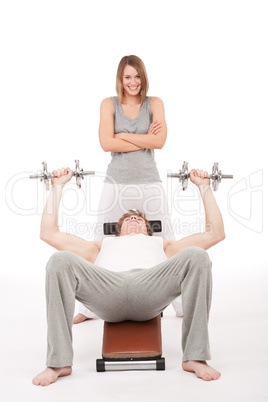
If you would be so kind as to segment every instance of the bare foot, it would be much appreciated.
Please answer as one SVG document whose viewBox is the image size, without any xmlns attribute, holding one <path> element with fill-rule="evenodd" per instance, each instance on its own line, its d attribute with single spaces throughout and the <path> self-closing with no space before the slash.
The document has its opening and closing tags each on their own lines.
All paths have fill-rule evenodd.
<svg viewBox="0 0 268 402">
<path fill-rule="evenodd" d="M 182 362 L 182 367 L 185 371 L 194 372 L 198 378 L 200 378 L 206 381 L 217 380 L 221 375 L 221 373 L 214 369 L 210 366 L 204 361 L 186 361 Z"/>
<path fill-rule="evenodd" d="M 74 317 L 73 320 L 73 324 L 77 324 L 82 322 L 86 320 L 90 320 L 92 318 L 89 318 L 84 315 L 80 313 Z"/>
<path fill-rule="evenodd" d="M 47 368 L 33 379 L 32 382 L 35 385 L 47 386 L 56 381 L 58 377 L 70 375 L 72 373 L 72 369 L 71 367 L 67 367 L 55 368 L 47 367 Z"/>
</svg>

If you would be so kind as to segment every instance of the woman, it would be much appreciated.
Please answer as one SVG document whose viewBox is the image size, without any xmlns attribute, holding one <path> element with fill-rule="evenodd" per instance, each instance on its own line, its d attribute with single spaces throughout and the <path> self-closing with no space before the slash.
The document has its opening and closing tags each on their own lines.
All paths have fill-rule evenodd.
<svg viewBox="0 0 268 402">
<path fill-rule="evenodd" d="M 149 85 L 145 66 L 141 59 L 136 56 L 132 55 L 123 57 L 120 62 L 117 70 L 116 85 L 117 97 L 110 97 L 103 100 L 101 105 L 99 135 L 101 146 L 105 152 L 110 151 L 112 159 L 108 167 L 102 193 L 100 198 L 98 219 L 95 231 L 95 240 L 103 240 L 103 222 L 116 222 L 127 211 L 131 209 L 138 209 L 144 212 L 148 220 L 162 220 L 162 232 L 158 234 L 164 238 L 172 240 L 174 236 L 166 198 L 154 157 L 154 149 L 161 149 L 166 142 L 167 130 L 163 103 L 159 97 L 147 97 Z M 91 316 L 88 310 L 81 306 L 79 313 L 74 322 L 80 322 Z"/>
<path fill-rule="evenodd" d="M 161 149 L 165 144 L 167 133 L 163 102 L 158 97 L 147 97 L 149 84 L 145 67 L 141 59 L 136 56 L 124 56 L 120 62 L 117 71 L 116 86 L 117 96 L 104 99 L 101 105 L 101 109 L 99 133 L 100 143 L 105 152 L 111 151 L 112 160 L 108 167 L 102 194 L 100 199 L 98 221 L 95 233 L 95 239 L 103 239 L 103 222 L 112 221 L 117 221 L 127 210 L 135 208 L 143 211 L 149 220 L 161 219 L 163 230 L 160 235 L 165 238 L 174 239 L 166 198 L 154 157 L 154 149 Z"/>
</svg>

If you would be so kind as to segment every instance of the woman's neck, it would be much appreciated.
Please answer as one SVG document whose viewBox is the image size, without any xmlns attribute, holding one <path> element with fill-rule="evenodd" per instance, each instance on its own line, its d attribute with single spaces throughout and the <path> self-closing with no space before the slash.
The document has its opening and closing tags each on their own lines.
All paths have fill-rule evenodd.
<svg viewBox="0 0 268 402">
<path fill-rule="evenodd" d="M 132 96 L 127 94 L 125 95 L 124 95 L 122 100 L 122 104 L 126 104 L 132 106 L 136 105 L 141 103 L 141 99 L 140 95 L 138 95 Z"/>
</svg>

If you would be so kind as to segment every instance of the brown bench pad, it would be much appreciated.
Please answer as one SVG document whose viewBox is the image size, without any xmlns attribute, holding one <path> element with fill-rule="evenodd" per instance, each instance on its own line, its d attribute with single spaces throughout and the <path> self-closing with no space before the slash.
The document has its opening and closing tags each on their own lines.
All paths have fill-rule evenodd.
<svg viewBox="0 0 268 402">
<path fill-rule="evenodd" d="M 137 358 L 150 357 L 157 357 L 162 355 L 161 332 L 161 319 L 160 315 L 151 320 L 142 322 L 130 321 L 125 321 L 118 323 L 112 323 L 104 322 L 103 345 L 102 354 L 103 358 L 112 359 Z"/>
</svg>

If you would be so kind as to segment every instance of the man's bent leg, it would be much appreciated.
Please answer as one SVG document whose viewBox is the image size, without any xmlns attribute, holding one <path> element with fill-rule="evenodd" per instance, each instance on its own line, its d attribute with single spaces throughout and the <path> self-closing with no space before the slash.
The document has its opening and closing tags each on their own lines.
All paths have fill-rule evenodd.
<svg viewBox="0 0 268 402">
<path fill-rule="evenodd" d="M 75 305 L 75 299 L 79 300 L 102 319 L 114 321 L 118 321 L 126 319 L 125 310 L 125 281 L 122 275 L 103 269 L 92 264 L 80 257 L 68 251 L 61 251 L 53 254 L 47 265 L 46 287 L 47 305 L 48 335 L 47 366 L 52 367 L 59 367 L 72 366 L 73 360 L 72 335 L 73 316 Z"/>
<path fill-rule="evenodd" d="M 182 337 L 183 361 L 192 360 L 208 360 L 211 358 L 210 353 L 208 331 L 208 322 L 211 299 L 212 278 L 211 273 L 211 262 L 206 251 L 200 248 L 191 247 L 179 253 L 173 257 L 153 268 L 130 274 L 129 279 L 128 313 L 130 319 L 137 320 L 145 320 L 153 317 L 159 314 L 164 309 L 178 296 L 182 293 L 182 301 L 184 314 L 182 328 Z"/>
<path fill-rule="evenodd" d="M 75 293 L 77 282 L 75 277 L 70 269 L 66 269 L 66 265 L 68 266 L 65 255 L 61 252 L 54 253 L 48 262 L 46 270 L 46 291 L 47 313 L 47 323 L 48 327 L 47 332 L 47 366 L 56 368 L 57 367 L 72 366 L 73 362 L 72 335 L 72 321 L 75 305 Z"/>
<path fill-rule="evenodd" d="M 192 253 L 190 260 L 189 268 L 182 282 L 181 288 L 184 316 L 182 326 L 182 337 L 183 361 L 192 360 L 210 360 L 211 358 L 209 343 L 208 324 L 212 292 L 212 285 L 211 262 L 207 254 L 204 250 L 200 249 L 196 252 Z"/>
</svg>

